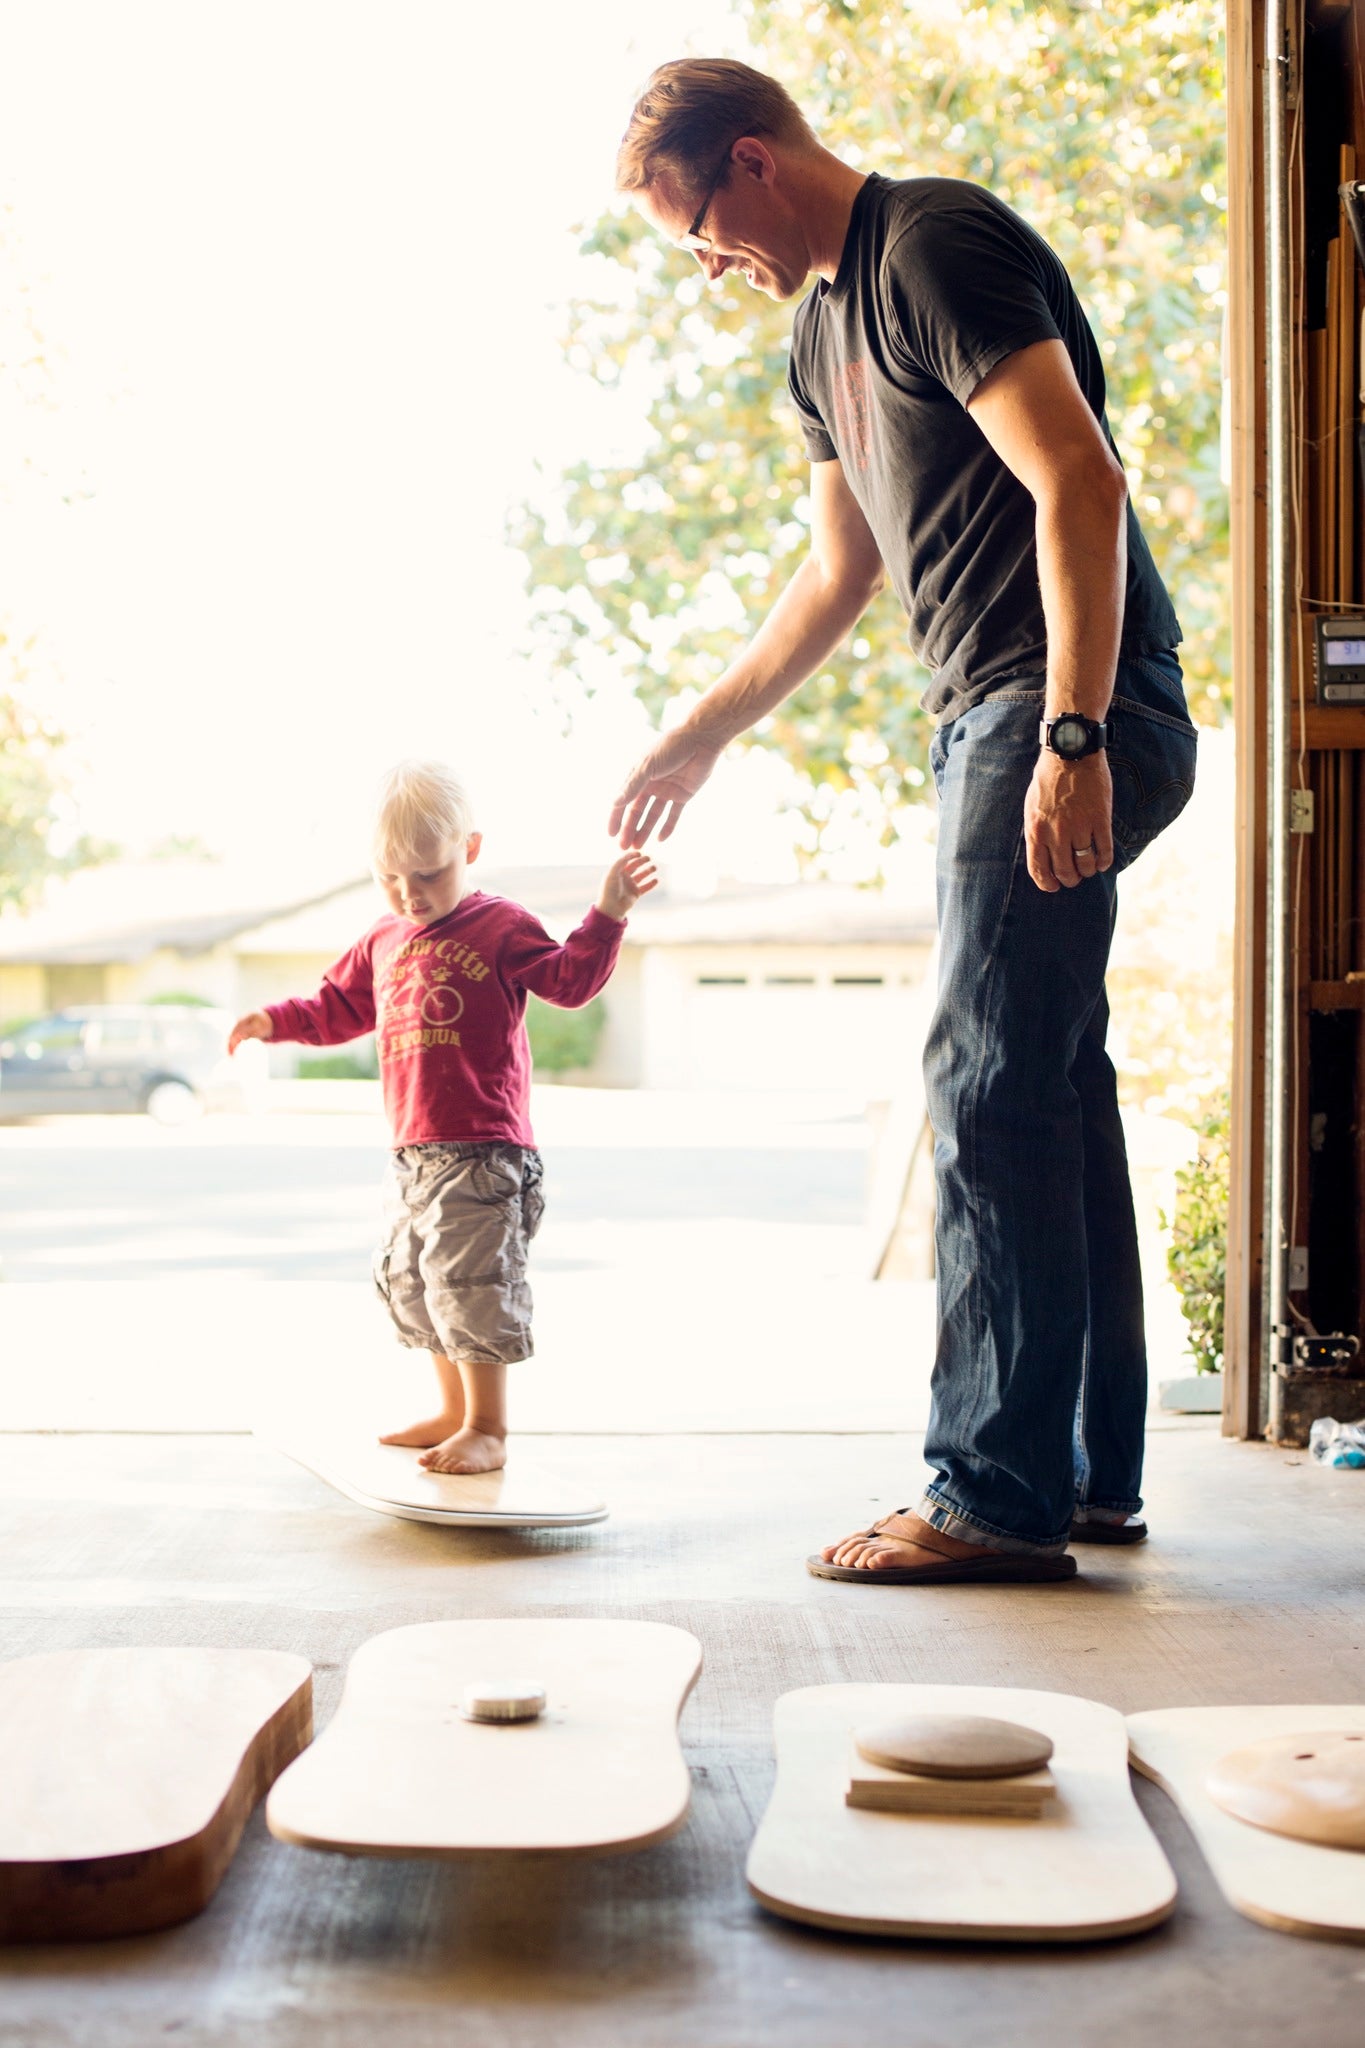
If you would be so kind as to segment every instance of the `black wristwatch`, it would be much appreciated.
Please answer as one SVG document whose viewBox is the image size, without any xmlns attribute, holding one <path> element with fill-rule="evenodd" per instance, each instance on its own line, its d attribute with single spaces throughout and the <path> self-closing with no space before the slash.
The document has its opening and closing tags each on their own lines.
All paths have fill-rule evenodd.
<svg viewBox="0 0 1365 2048">
<path fill-rule="evenodd" d="M 1065 713 L 1053 719 L 1041 721 L 1039 731 L 1040 746 L 1044 746 L 1064 760 L 1072 761 L 1103 750 L 1107 746 L 1108 728 L 1107 723 L 1094 720 L 1077 713 Z"/>
</svg>

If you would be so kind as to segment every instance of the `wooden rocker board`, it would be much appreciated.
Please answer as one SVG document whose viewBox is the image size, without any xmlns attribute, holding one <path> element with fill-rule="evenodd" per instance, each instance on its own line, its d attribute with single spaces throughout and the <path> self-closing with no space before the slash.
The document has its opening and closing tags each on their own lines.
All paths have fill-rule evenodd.
<svg viewBox="0 0 1365 2048">
<path fill-rule="evenodd" d="M 321 1433 L 287 1425 L 257 1429 L 256 1433 L 352 1500 L 367 1509 L 401 1519 L 453 1526 L 504 1528 L 571 1527 L 605 1520 L 608 1508 L 586 1490 L 513 1452 L 502 1471 L 466 1476 L 430 1473 L 418 1464 L 419 1451 L 382 1444 L 361 1425 Z"/>
<path fill-rule="evenodd" d="M 644 1848 L 674 1833 L 686 1816 L 690 1783 L 677 1738 L 678 1716 L 700 1668 L 701 1649 L 693 1635 L 671 1626 L 645 1622 L 554 1619 L 434 1622 L 391 1630 L 366 1642 L 351 1662 L 338 1712 L 315 1744 L 279 1779 L 267 1804 L 267 1824 L 278 1838 L 307 1848 L 359 1856 L 454 1858 L 529 1852 L 596 1855 Z M 460 1704 L 467 1688 L 499 1682 L 544 1686 L 548 1702 L 539 1719 L 500 1724 L 466 1720 Z"/>
<path fill-rule="evenodd" d="M 937 1685 L 845 1684 L 802 1689 L 779 1698 L 775 1714 L 777 1784 L 749 1854 L 749 1887 L 764 1906 L 785 1917 L 846 1932 L 957 1940 L 1073 1942 L 1137 1933 L 1159 1924 L 1173 1910 L 1175 1876 L 1135 1803 L 1129 1783 L 1125 1725 L 1119 1713 L 1098 1703 L 1051 1692 Z M 1052 1738 L 1055 1795 L 1036 1818 L 874 1812 L 845 1804 L 855 1728 L 901 1714 L 983 1715 L 1022 1724 Z"/>
<path fill-rule="evenodd" d="M 0 1941 L 81 1940 L 154 1931 L 190 1918 L 205 1907 L 221 1882 L 254 1805 L 311 1738 L 312 1670 L 304 1658 L 274 1651 L 180 1648 L 58 1651 L 0 1665 Z"/>
<path fill-rule="evenodd" d="M 1128 1717 L 1132 1761 L 1137 1769 L 1160 1785 L 1177 1806 L 1229 1903 L 1244 1915 L 1267 1926 L 1300 1935 L 1365 1940 L 1365 1852 L 1300 1841 L 1256 1827 L 1221 1810 L 1206 1788 L 1210 1771 L 1231 1753 L 1272 1736 L 1345 1730 L 1365 1732 L 1365 1706 L 1238 1706 L 1155 1710 Z"/>
</svg>

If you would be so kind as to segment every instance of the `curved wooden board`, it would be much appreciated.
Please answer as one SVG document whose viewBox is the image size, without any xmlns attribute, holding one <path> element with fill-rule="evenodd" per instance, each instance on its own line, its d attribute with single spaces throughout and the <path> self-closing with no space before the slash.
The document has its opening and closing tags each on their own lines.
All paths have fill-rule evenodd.
<svg viewBox="0 0 1365 2048">
<path fill-rule="evenodd" d="M 1130 1716 L 1127 1723 L 1133 1766 L 1162 1787 L 1179 1809 L 1229 1903 L 1246 1916 L 1265 1925 L 1304 1936 L 1365 1940 L 1365 1852 L 1293 1840 L 1250 1825 L 1219 1809 L 1204 1785 L 1209 1771 L 1224 1755 L 1269 1736 L 1340 1729 L 1365 1732 L 1365 1706 L 1308 1706 L 1237 1706 L 1154 1710 Z"/>
<path fill-rule="evenodd" d="M 1172 1910 L 1177 1889 L 1173 1873 L 1135 1803 L 1128 1777 L 1125 1726 L 1118 1712 L 1097 1703 L 1051 1692 L 936 1685 L 848 1684 L 808 1688 L 782 1696 L 775 1709 L 777 1784 L 749 1854 L 749 1888 L 765 1907 L 785 1917 L 841 1931 L 935 1939 L 1071 1942 L 1138 1933 L 1159 1924 Z M 858 1725 L 911 1713 L 987 1715 L 1037 1728 L 1052 1738 L 1056 1796 L 1036 1819 L 891 1813 L 848 1807 L 844 1801 L 853 1731 Z"/>
<path fill-rule="evenodd" d="M 306 1430 L 266 1428 L 255 1433 L 362 1507 L 392 1517 L 449 1526 L 519 1528 L 580 1526 L 606 1519 L 608 1508 L 577 1485 L 514 1453 L 502 1472 L 465 1476 L 429 1473 L 418 1465 L 418 1451 L 382 1444 L 361 1428 L 315 1433 Z"/>
<path fill-rule="evenodd" d="M 145 1932 L 175 1924 L 201 1911 L 218 1888 L 253 1807 L 312 1737 L 312 1674 L 305 1658 L 273 1651 L 147 1648 L 62 1652 L 23 1658 L 0 1667 L 0 1941 L 79 1940 Z"/>
<path fill-rule="evenodd" d="M 353 1855 L 448 1858 L 530 1852 L 594 1855 L 644 1848 L 676 1831 L 686 1817 L 690 1783 L 676 1734 L 679 1714 L 701 1666 L 700 1645 L 686 1631 L 656 1623 L 606 1620 L 497 1620 L 416 1624 L 374 1637 L 352 1659 L 338 1712 L 315 1744 L 276 1783 L 267 1806 L 267 1824 L 277 1837 L 304 1847 Z M 498 1725 L 463 1720 L 458 1704 L 467 1685 L 503 1679 L 542 1683 L 550 1695 L 546 1713 L 536 1721 Z"/>
</svg>

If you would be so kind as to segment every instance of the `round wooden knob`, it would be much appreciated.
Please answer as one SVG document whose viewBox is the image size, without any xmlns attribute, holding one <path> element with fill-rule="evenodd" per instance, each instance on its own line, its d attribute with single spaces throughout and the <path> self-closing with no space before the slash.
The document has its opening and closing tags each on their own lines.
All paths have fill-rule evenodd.
<svg viewBox="0 0 1365 2048">
<path fill-rule="evenodd" d="M 474 1682 L 463 1689 L 461 1711 L 466 1719 L 487 1722 L 522 1722 L 535 1719 L 543 1713 L 547 1702 L 546 1689 L 538 1684 L 521 1681 Z"/>
<path fill-rule="evenodd" d="M 882 1767 L 939 1778 L 998 1778 L 1032 1772 L 1047 1764 L 1055 1745 L 1045 1734 L 1018 1724 L 987 1717 L 963 1715 L 913 1715 L 862 1727 L 855 1731 L 856 1748 L 867 1761 Z"/>
<path fill-rule="evenodd" d="M 1318 1731 L 1308 1734 L 1275 1736 L 1249 1745 L 1222 1758 L 1209 1773 L 1206 1783 L 1210 1796 L 1221 1809 L 1250 1824 L 1275 1833 L 1328 1846 L 1365 1849 L 1365 1731 Z"/>
</svg>

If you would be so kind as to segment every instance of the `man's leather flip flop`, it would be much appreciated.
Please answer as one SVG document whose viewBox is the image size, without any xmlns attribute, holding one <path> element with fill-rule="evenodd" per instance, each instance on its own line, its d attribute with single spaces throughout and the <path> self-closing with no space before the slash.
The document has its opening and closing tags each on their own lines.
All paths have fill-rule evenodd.
<svg viewBox="0 0 1365 2048">
<path fill-rule="evenodd" d="M 815 1577 L 854 1583 L 892 1585 L 966 1583 L 1047 1583 L 1073 1579 L 1078 1573 L 1075 1559 L 1066 1554 L 1006 1553 L 983 1551 L 980 1558 L 960 1558 L 948 1550 L 928 1525 L 920 1524 L 918 1532 L 910 1537 L 908 1523 L 904 1539 L 925 1551 L 937 1553 L 942 1562 L 920 1568 L 890 1566 L 876 1569 L 830 1564 L 817 1555 L 807 1558 L 807 1569 Z M 888 1526 L 904 1518 L 892 1514 L 865 1532 L 868 1537 L 901 1533 Z"/>
</svg>

